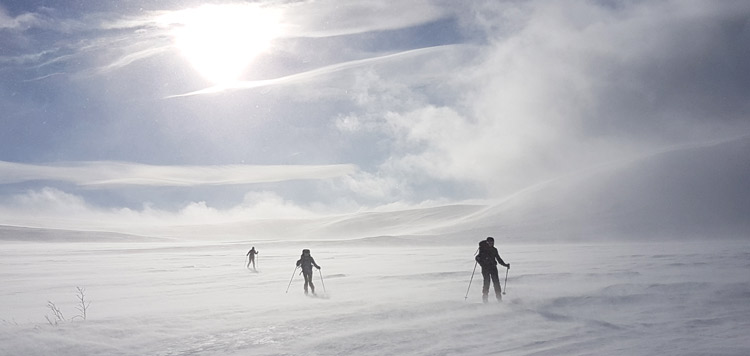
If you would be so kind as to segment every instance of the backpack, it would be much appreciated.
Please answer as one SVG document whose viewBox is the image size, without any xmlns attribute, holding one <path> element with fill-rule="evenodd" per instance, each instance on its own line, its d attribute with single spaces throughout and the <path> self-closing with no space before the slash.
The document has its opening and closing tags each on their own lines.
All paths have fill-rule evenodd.
<svg viewBox="0 0 750 356">
<path fill-rule="evenodd" d="M 486 241 L 482 240 L 479 244 L 479 252 L 475 258 L 476 262 L 483 266 L 488 266 L 494 264 L 494 257 L 490 248 Z"/>
</svg>

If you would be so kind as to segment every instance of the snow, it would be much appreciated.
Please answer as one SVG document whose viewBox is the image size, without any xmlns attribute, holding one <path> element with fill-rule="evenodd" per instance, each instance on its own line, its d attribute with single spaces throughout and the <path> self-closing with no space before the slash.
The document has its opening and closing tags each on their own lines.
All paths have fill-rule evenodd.
<svg viewBox="0 0 750 356">
<path fill-rule="evenodd" d="M 0 355 L 557 355 L 750 355 L 750 273 L 750 245 L 744 241 L 629 242 L 546 244 L 497 243 L 502 257 L 511 264 L 504 301 L 482 304 L 479 268 L 464 301 L 473 266 L 474 244 L 385 246 L 365 243 L 285 241 L 206 243 L 176 241 L 116 243 L 1 242 L 0 333 Z M 322 270 L 313 275 L 320 298 L 304 297 L 301 276 L 295 273 L 289 292 L 285 291 L 302 248 L 309 248 Z M 85 288 L 85 300 L 90 302 L 86 321 L 76 317 L 76 287 Z M 46 303 L 51 300 L 68 319 L 53 327 L 44 317 L 53 315 Z M 259 251 L 257 273 L 245 268 L 245 254 L 252 245 Z"/>
</svg>

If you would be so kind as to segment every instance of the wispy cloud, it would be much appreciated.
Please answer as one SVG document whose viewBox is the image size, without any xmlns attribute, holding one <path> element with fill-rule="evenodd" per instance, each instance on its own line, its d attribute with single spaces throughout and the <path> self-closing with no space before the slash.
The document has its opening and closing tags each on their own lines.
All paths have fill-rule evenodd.
<svg viewBox="0 0 750 356">
<path fill-rule="evenodd" d="M 402 52 L 339 63 L 307 71 L 273 79 L 250 81 L 239 81 L 228 84 L 219 85 L 187 93 L 169 96 L 166 98 L 175 98 L 218 93 L 228 91 L 249 89 L 297 83 L 353 68 L 384 63 L 393 60 L 403 59 L 405 57 L 434 54 L 438 52 L 453 49 L 458 45 L 446 45 L 415 49 Z"/>
<path fill-rule="evenodd" d="M 24 29 L 37 23 L 40 21 L 37 14 L 30 13 L 24 13 L 19 15 L 15 17 L 8 15 L 5 9 L 0 6 L 0 29 Z"/>
<path fill-rule="evenodd" d="M 100 68 L 100 72 L 104 72 L 121 68 L 131 64 L 137 61 L 147 59 L 156 55 L 166 52 L 170 49 L 169 46 L 163 46 L 161 47 L 151 48 L 135 52 L 131 52 L 123 55 L 123 56 L 108 64 L 107 66 Z"/>
<path fill-rule="evenodd" d="M 78 69 L 85 73 L 100 73 L 125 67 L 137 61 L 147 59 L 173 49 L 173 30 L 184 25 L 178 22 L 164 21 L 172 15 L 192 9 L 148 11 L 135 15 L 124 15 L 114 12 L 83 14 L 81 18 L 60 18 L 32 13 L 25 13 L 12 18 L 0 6 L 0 29 L 23 29 L 31 27 L 44 27 L 54 41 L 44 51 L 44 56 L 18 55 L 1 59 L 6 62 L 15 61 L 30 65 L 44 66 L 56 63 L 77 63 L 83 58 L 113 58 L 98 68 Z M 307 38 L 339 36 L 409 27 L 438 19 L 445 16 L 445 12 L 427 1 L 422 0 L 398 5 L 377 1 L 361 1 L 344 5 L 334 1 L 262 6 L 269 12 L 283 12 L 284 22 L 280 24 L 281 30 L 278 37 L 289 38 Z M 228 6 L 260 8 L 258 4 L 233 4 Z M 225 5 L 205 5 L 204 7 L 217 7 Z"/>
<path fill-rule="evenodd" d="M 279 165 L 269 166 L 233 165 L 209 166 L 160 166 L 119 162 L 81 162 L 65 164 L 43 165 L 35 165 L 0 161 L 0 183 L 4 184 L 37 180 L 64 181 L 91 188 L 101 188 L 130 185 L 145 186 L 196 186 L 207 185 L 211 186 L 247 184 L 309 179 L 328 179 L 353 173 L 358 169 L 353 165 L 317 165 L 285 166 Z"/>
<path fill-rule="evenodd" d="M 304 2 L 288 5 L 284 8 L 285 28 L 285 35 L 289 37 L 326 37 L 347 35 L 375 31 L 382 31 L 410 27 L 439 19 L 446 16 L 447 12 L 442 8 L 429 1 L 419 0 L 400 2 L 377 0 L 370 0 L 351 2 L 344 2 L 333 0 L 323 0 L 325 1 Z"/>
</svg>

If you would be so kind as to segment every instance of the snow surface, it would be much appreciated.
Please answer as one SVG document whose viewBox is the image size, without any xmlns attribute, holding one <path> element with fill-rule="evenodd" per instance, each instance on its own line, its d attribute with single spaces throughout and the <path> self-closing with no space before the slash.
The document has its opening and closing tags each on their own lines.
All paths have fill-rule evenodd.
<svg viewBox="0 0 750 356">
<path fill-rule="evenodd" d="M 388 246 L 341 242 L 288 242 L 276 241 L 233 243 L 157 242 L 87 243 L 0 242 L 0 355 L 477 355 L 750 355 L 750 243 L 739 241 L 578 244 L 499 244 L 500 255 L 512 265 L 507 282 L 507 292 L 502 303 L 481 304 L 481 276 L 477 268 L 467 300 L 463 300 L 472 274 L 475 245 L 414 245 Z M 324 268 L 314 275 L 320 298 L 306 297 L 302 292 L 302 277 L 295 273 L 289 292 L 285 292 L 302 248 L 310 248 L 315 259 Z M 85 299 L 90 302 L 87 320 L 76 319 L 76 287 L 85 288 Z M 46 320 L 48 300 L 56 304 L 69 320 L 54 327 Z M 252 245 L 259 249 L 257 273 L 245 268 L 245 254 Z"/>
</svg>

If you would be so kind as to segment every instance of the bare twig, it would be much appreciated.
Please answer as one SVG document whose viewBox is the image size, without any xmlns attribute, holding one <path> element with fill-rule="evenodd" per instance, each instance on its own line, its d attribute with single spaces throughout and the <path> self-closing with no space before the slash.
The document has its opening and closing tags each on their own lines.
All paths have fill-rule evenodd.
<svg viewBox="0 0 750 356">
<path fill-rule="evenodd" d="M 15 319 L 11 320 L 1 319 L 2 323 L 3 324 L 7 325 L 11 325 L 18 326 L 19 325 L 16 321 Z"/>
<path fill-rule="evenodd" d="M 76 287 L 77 291 L 76 295 L 78 302 L 76 308 L 80 314 L 74 316 L 70 319 L 71 321 L 76 319 L 87 320 L 87 312 L 91 302 L 86 301 L 85 296 L 85 288 L 80 287 Z M 53 316 L 45 315 L 45 318 L 51 326 L 58 326 L 60 323 L 68 321 L 64 316 L 61 310 L 52 302 L 48 300 L 47 306 L 52 312 Z"/>
<path fill-rule="evenodd" d="M 90 303 L 85 301 L 85 288 L 77 287 L 76 286 L 77 292 L 78 306 L 77 304 L 76 309 L 80 312 L 73 319 L 77 318 L 81 318 L 82 320 L 86 320 L 87 316 L 87 311 L 89 307 Z"/>
<path fill-rule="evenodd" d="M 50 301 L 49 300 L 47 305 L 50 310 L 51 310 L 53 314 L 53 318 L 48 317 L 50 316 L 45 315 L 45 317 L 50 325 L 55 326 L 56 326 L 61 322 L 65 322 L 66 320 L 63 314 L 59 308 L 54 303 Z"/>
</svg>

